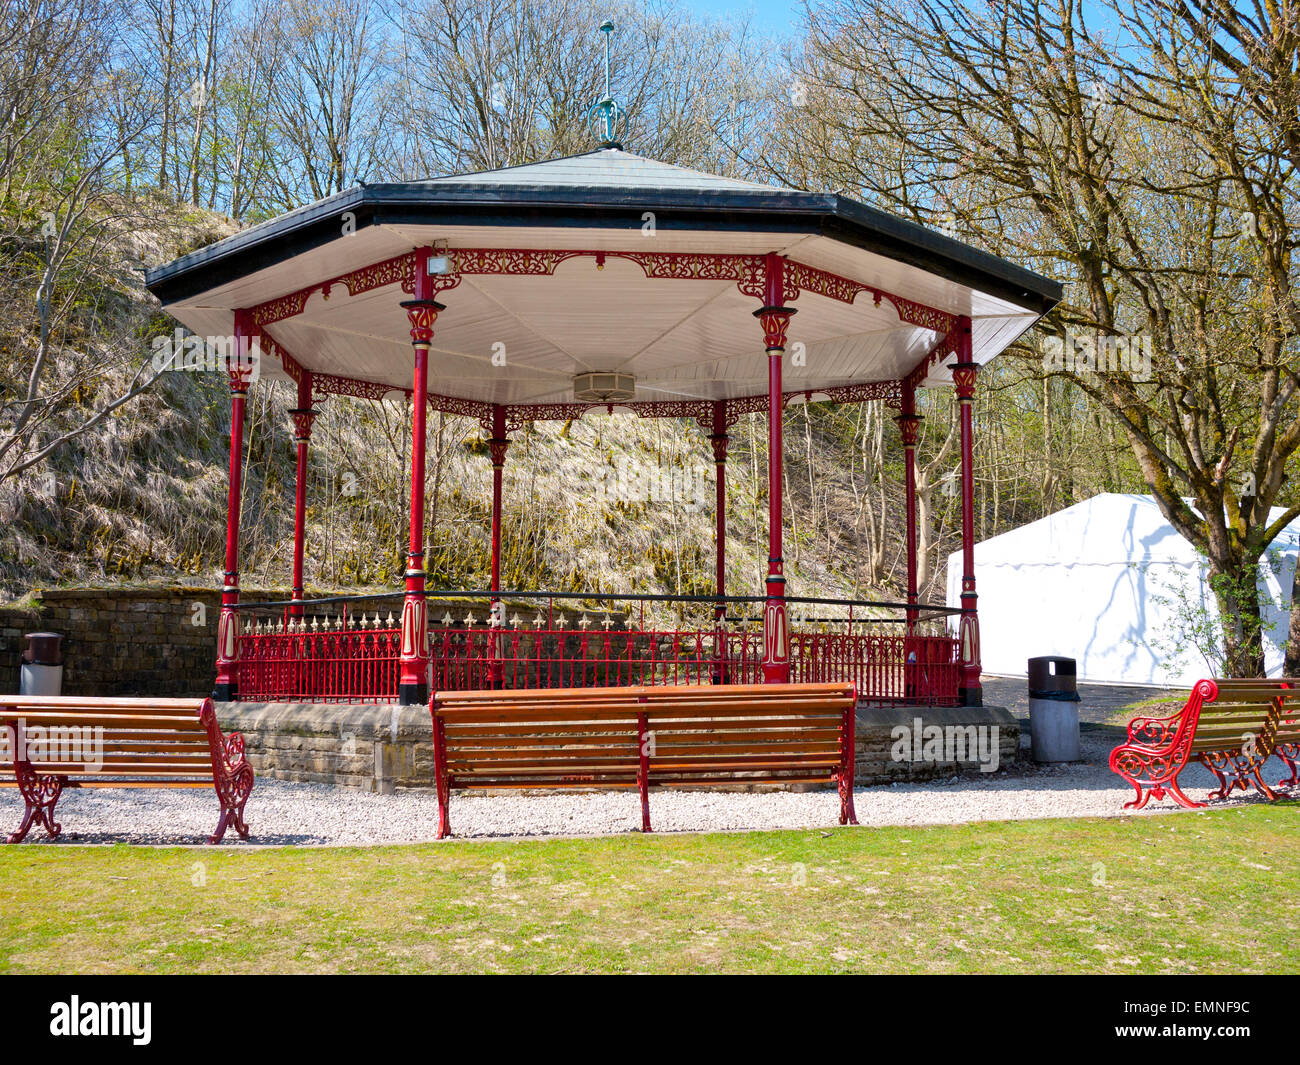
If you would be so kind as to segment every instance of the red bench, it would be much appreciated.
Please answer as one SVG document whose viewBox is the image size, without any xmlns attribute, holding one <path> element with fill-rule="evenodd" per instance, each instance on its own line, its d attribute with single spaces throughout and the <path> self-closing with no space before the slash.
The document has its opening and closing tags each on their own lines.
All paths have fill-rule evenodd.
<svg viewBox="0 0 1300 1065">
<path fill-rule="evenodd" d="M 244 738 L 239 733 L 221 734 L 211 699 L 153 699 L 27 696 L 0 696 L 0 736 L 5 744 L 0 771 L 0 786 L 17 786 L 26 802 L 25 813 L 19 828 L 7 837 L 10 844 L 23 841 L 33 824 L 40 824 L 51 838 L 58 838 L 62 826 L 53 820 L 54 808 L 64 788 L 162 787 L 167 788 L 214 787 L 220 804 L 220 820 L 208 843 L 219 843 L 230 826 L 245 840 L 250 835 L 242 813 L 254 783 L 254 773 L 245 756 Z"/>
<path fill-rule="evenodd" d="M 840 824 L 856 824 L 853 797 L 856 688 L 842 684 L 769 684 L 437 692 L 431 701 L 436 785 L 439 803 L 439 839 L 450 834 L 448 809 L 451 790 L 473 788 L 637 788 L 641 796 L 643 831 L 650 832 L 649 789 L 664 787 L 702 787 L 741 783 L 836 784 L 840 796 Z"/>
<path fill-rule="evenodd" d="M 1188 808 L 1201 808 L 1207 804 L 1191 800 L 1180 790 L 1177 777 L 1191 759 L 1197 760 L 1213 773 L 1221 786 L 1208 794 L 1209 799 L 1224 798 L 1234 790 L 1255 787 L 1269 800 L 1276 799 L 1275 791 L 1261 777 L 1262 766 L 1274 753 L 1291 768 L 1291 779 L 1279 782 L 1279 787 L 1296 784 L 1297 746 L 1300 742 L 1300 680 L 1282 679 L 1203 679 L 1195 685 L 1183 709 L 1165 718 L 1137 717 L 1129 723 L 1127 741 L 1111 751 L 1109 767 L 1135 787 L 1138 798 L 1125 804 L 1126 809 L 1142 809 L 1151 798 L 1170 798 Z"/>
</svg>

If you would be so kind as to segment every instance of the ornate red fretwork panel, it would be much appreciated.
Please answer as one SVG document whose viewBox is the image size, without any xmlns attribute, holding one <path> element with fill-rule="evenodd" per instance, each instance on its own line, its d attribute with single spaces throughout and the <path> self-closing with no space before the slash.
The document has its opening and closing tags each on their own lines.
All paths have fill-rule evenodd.
<svg viewBox="0 0 1300 1065">
<path fill-rule="evenodd" d="M 915 389 L 921 386 L 933 367 L 946 358 L 956 353 L 957 338 L 955 330 L 948 332 L 931 351 L 911 372 L 905 379 L 905 383 Z"/>
<path fill-rule="evenodd" d="M 448 251 L 449 272 L 431 277 L 430 295 L 458 286 L 463 276 L 512 275 L 526 276 L 551 275 L 559 264 L 574 258 L 593 258 L 598 268 L 613 257 L 636 262 L 650 279 L 734 281 L 742 293 L 761 300 L 765 298 L 765 255 L 753 255 L 668 252 L 529 249 L 452 249 Z M 889 299 L 903 322 L 946 333 L 956 321 L 953 315 L 875 287 L 783 257 L 783 302 L 794 301 L 803 290 L 851 304 L 862 291 L 871 293 L 876 304 Z M 413 251 L 378 262 L 259 304 L 251 309 L 252 321 L 262 327 L 302 313 L 312 292 L 321 291 L 327 299 L 335 286 L 344 286 L 353 296 L 398 283 L 406 294 L 414 294 L 417 254 Z"/>
</svg>

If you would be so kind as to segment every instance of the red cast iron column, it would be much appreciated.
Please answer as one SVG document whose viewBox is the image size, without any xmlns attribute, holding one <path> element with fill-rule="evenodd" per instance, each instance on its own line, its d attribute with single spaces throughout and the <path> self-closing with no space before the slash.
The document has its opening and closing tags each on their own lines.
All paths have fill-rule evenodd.
<svg viewBox="0 0 1300 1065">
<path fill-rule="evenodd" d="M 255 354 L 252 347 L 253 330 L 245 311 L 235 311 L 234 359 L 227 367 L 232 404 L 229 472 L 227 537 L 224 580 L 218 630 L 218 646 L 213 697 L 214 701 L 234 701 L 238 696 L 239 619 L 238 550 L 244 429 L 246 398 L 254 367 Z"/>
<path fill-rule="evenodd" d="M 919 601 L 917 574 L 916 475 L 915 454 L 921 419 L 916 413 L 915 400 L 915 386 L 908 380 L 902 382 L 902 412 L 896 419 L 904 449 L 905 467 L 905 513 L 906 535 L 905 543 L 906 571 L 907 632 L 910 636 L 915 629 L 918 612 L 916 608 Z"/>
<path fill-rule="evenodd" d="M 291 616 L 303 617 L 304 580 L 303 576 L 304 560 L 306 489 L 309 439 L 316 412 L 312 406 L 312 373 L 304 370 L 298 384 L 298 406 L 289 412 L 293 422 L 297 449 L 297 460 L 295 494 L 293 574 Z"/>
<path fill-rule="evenodd" d="M 493 405 L 493 435 L 489 442 L 493 471 L 493 487 L 491 537 L 491 591 L 495 593 L 500 591 L 500 560 L 503 468 L 510 441 L 506 433 L 506 414 L 504 405 Z M 497 601 L 494 596 L 493 603 Z"/>
<path fill-rule="evenodd" d="M 493 594 L 489 623 L 492 629 L 504 628 L 504 612 L 497 594 L 500 590 L 500 567 L 503 467 L 510 442 L 506 430 L 506 411 L 503 405 L 495 404 L 492 411 L 493 435 L 489 442 L 493 471 L 493 488 L 491 530 L 491 580 L 490 589 Z M 492 636 L 490 671 L 492 688 L 500 688 L 503 680 L 503 668 L 501 658 L 501 633 Z"/>
<path fill-rule="evenodd" d="M 428 356 L 437 315 L 445 307 L 429 297 L 431 290 L 427 268 L 428 249 L 417 251 L 415 291 L 416 298 L 402 303 L 410 319 L 414 358 L 412 401 L 412 446 L 410 500 L 410 538 L 401 629 L 398 703 L 404 705 L 422 704 L 428 700 L 428 628 L 424 558 L 424 499 L 426 432 L 428 401 Z"/>
<path fill-rule="evenodd" d="M 959 696 L 962 705 L 982 705 L 980 649 L 974 557 L 973 426 L 973 401 L 978 365 L 972 361 L 970 318 L 962 317 L 958 323 L 957 351 L 958 362 L 952 365 L 953 378 L 960 407 L 962 524 L 963 565 L 959 635 L 960 658 L 959 677 Z"/>
<path fill-rule="evenodd" d="M 726 609 L 726 464 L 728 445 L 726 401 L 714 401 L 712 408 L 712 433 L 710 437 L 715 461 L 716 558 L 715 562 L 716 582 L 715 625 L 716 657 L 713 670 L 713 684 L 723 684 L 728 682 L 725 658 L 726 647 L 723 632 Z"/>
<path fill-rule="evenodd" d="M 790 319 L 796 310 L 784 306 L 784 281 L 783 260 L 777 254 L 768 254 L 766 264 L 765 305 L 754 313 L 762 325 L 769 364 L 769 558 L 764 615 L 764 655 L 762 665 L 763 683 L 787 683 L 790 678 L 789 647 L 789 628 L 782 557 L 783 427 L 782 361 Z"/>
</svg>

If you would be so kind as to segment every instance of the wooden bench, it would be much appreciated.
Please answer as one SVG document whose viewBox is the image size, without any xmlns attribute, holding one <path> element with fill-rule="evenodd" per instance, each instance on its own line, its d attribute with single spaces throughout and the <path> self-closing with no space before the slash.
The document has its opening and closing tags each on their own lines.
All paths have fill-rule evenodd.
<svg viewBox="0 0 1300 1065">
<path fill-rule="evenodd" d="M 21 842 L 37 822 L 55 839 L 62 827 L 53 820 L 54 807 L 65 787 L 119 788 L 124 787 L 214 787 L 220 803 L 220 820 L 208 843 L 219 843 L 230 826 L 245 840 L 250 833 L 243 819 L 244 806 L 255 782 L 253 771 L 246 759 L 242 734 L 221 734 L 211 699 L 162 699 L 0 696 L 0 785 L 18 787 L 27 805 L 20 827 L 7 837 L 9 843 Z"/>
<path fill-rule="evenodd" d="M 1111 751 L 1109 767 L 1135 787 L 1138 798 L 1125 804 L 1126 809 L 1142 809 L 1151 798 L 1169 798 L 1190 809 L 1207 805 L 1188 798 L 1178 786 L 1177 776 L 1193 758 L 1213 772 L 1221 786 L 1208 794 L 1209 799 L 1224 798 L 1234 790 L 1254 786 L 1271 801 L 1277 797 L 1260 775 L 1265 762 L 1275 753 L 1293 770 L 1290 781 L 1282 780 L 1278 786 L 1297 783 L 1295 759 L 1300 738 L 1300 680 L 1285 679 L 1201 680 L 1195 686 L 1183 709 L 1164 718 L 1138 717 L 1129 723 L 1127 741 Z"/>
<path fill-rule="evenodd" d="M 474 788 L 636 788 L 641 795 L 642 831 L 651 832 L 648 792 L 651 788 L 770 783 L 837 784 L 841 824 L 856 824 L 853 797 L 856 688 L 842 684 L 769 684 L 437 692 L 431 701 L 440 839 L 449 834 L 448 804 L 451 790 Z"/>
</svg>

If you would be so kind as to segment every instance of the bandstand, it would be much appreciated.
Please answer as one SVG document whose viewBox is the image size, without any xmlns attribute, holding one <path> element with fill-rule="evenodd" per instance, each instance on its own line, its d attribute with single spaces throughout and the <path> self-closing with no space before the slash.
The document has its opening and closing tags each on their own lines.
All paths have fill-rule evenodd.
<svg viewBox="0 0 1300 1065">
<path fill-rule="evenodd" d="M 711 175 L 640 157 L 615 142 L 612 112 L 600 147 L 586 154 L 484 173 L 354 187 L 182 257 L 148 274 L 148 286 L 175 320 L 212 343 L 234 337 L 228 372 L 232 405 L 227 552 L 217 651 L 215 697 L 227 701 L 426 701 L 430 688 L 851 679 L 866 702 L 970 707 L 981 702 L 977 600 L 973 566 L 972 400 L 980 371 L 1060 299 L 1059 286 L 1031 272 L 843 196 L 798 191 Z M 501 589 L 502 480 L 512 437 L 526 423 L 615 410 L 696 421 L 708 433 L 717 473 L 717 593 L 702 604 L 704 620 L 670 630 L 620 618 L 566 611 L 564 598 L 538 589 Z M 858 603 L 800 595 L 784 581 L 782 541 L 782 410 L 793 403 L 883 401 L 895 410 L 906 462 L 906 602 Z M 366 597 L 309 598 L 303 585 L 308 446 L 319 403 L 333 395 L 377 400 L 396 392 L 426 400 L 411 403 L 409 554 L 399 620 L 367 619 Z M 253 377 L 296 383 L 297 467 L 292 601 L 273 607 L 240 604 L 239 527 L 245 407 Z M 491 586 L 480 591 L 428 589 L 424 564 L 425 420 L 430 409 L 479 420 L 492 461 Z M 955 387 L 961 408 L 962 606 L 956 613 L 920 601 L 917 587 L 914 453 L 918 430 L 917 389 Z M 749 597 L 726 595 L 726 467 L 730 426 L 750 412 L 767 414 L 769 559 L 764 586 Z M 482 618 L 430 614 L 428 602 L 450 597 L 485 600 Z M 792 628 L 792 610 L 832 617 Z M 501 599 L 539 603 L 513 618 Z"/>
</svg>

